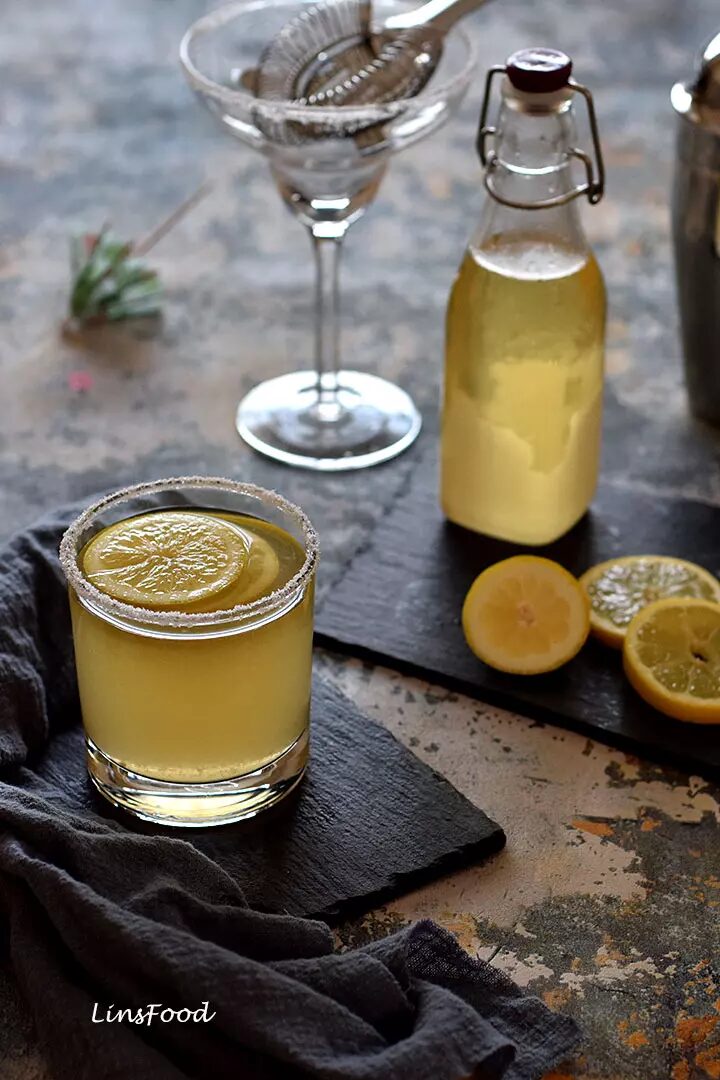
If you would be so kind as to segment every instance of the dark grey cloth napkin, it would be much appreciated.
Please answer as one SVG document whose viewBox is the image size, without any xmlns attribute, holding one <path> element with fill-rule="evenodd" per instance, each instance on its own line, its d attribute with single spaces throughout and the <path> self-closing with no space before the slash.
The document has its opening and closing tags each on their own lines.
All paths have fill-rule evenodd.
<svg viewBox="0 0 720 1080">
<path fill-rule="evenodd" d="M 551 1013 L 538 999 L 526 996 L 497 970 L 468 956 L 444 930 L 426 921 L 365 948 L 338 954 L 329 927 L 317 921 L 253 911 L 229 870 L 186 838 L 130 830 L 86 801 L 79 810 L 67 796 L 68 774 L 61 754 L 47 752 L 51 743 L 77 748 L 78 709 L 65 587 L 55 555 L 60 534 L 73 512 L 66 509 L 14 538 L 0 554 L 0 906 L 12 962 L 57 1080 L 178 1080 L 182 1078 L 262 1080 L 460 1080 L 477 1070 L 478 1078 L 537 1079 L 568 1053 L 579 1037 L 573 1020 Z M 202 1010 L 213 1019 L 147 1020 L 147 1008 Z M 120 1008 L 144 1015 L 145 1023 L 111 1021 Z"/>
</svg>

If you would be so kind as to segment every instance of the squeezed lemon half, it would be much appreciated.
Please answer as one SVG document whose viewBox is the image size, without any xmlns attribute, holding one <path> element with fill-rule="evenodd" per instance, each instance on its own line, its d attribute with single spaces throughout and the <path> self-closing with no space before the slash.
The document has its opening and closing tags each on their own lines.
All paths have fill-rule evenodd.
<svg viewBox="0 0 720 1080">
<path fill-rule="evenodd" d="M 240 529 L 221 519 L 195 511 L 158 511 L 127 519 L 106 528 L 89 542 L 83 553 L 83 570 L 88 579 L 99 589 L 116 600 L 151 608 L 173 608 L 181 610 L 216 597 L 239 581 L 244 572 L 250 554 L 250 538 Z"/>
<path fill-rule="evenodd" d="M 688 597 L 720 601 L 720 583 L 709 571 L 693 563 L 671 556 L 635 555 L 606 561 L 591 568 L 579 579 L 588 595 L 591 607 L 590 619 L 592 632 L 609 647 L 622 648 L 626 630 L 634 616 L 648 604 L 657 600 L 675 597 Z"/>
<path fill-rule="evenodd" d="M 589 634 L 589 607 L 587 597 L 577 580 L 559 564 L 538 556 L 516 556 L 493 565 L 480 574 L 471 587 L 463 604 L 462 623 L 468 645 L 481 660 L 500 671 L 516 674 L 539 674 L 556 669 L 576 655 Z"/>
<path fill-rule="evenodd" d="M 657 601 L 645 607 L 632 620 L 626 634 L 623 650 L 623 661 L 626 674 L 633 687 L 648 703 L 667 715 L 679 720 L 697 723 L 720 723 L 720 604 L 698 598 L 672 598 Z"/>
</svg>

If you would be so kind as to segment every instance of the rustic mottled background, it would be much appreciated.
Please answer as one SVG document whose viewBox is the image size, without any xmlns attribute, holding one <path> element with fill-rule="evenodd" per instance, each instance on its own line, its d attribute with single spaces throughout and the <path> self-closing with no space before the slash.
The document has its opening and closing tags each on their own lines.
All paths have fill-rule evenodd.
<svg viewBox="0 0 720 1080">
<path fill-rule="evenodd" d="M 185 88 L 175 57 L 181 32 L 207 5 L 194 0 L 3 0 L 0 42 L 0 313 L 0 536 L 28 523 L 45 507 L 124 482 L 185 471 L 245 476 L 278 487 L 307 507 L 323 535 L 323 591 L 404 484 L 418 451 L 365 474 L 325 477 L 282 470 L 250 454 L 234 434 L 234 403 L 255 380 L 309 363 L 311 266 L 307 239 L 281 206 L 262 160 L 220 132 Z M 712 786 L 378 669 L 324 656 L 319 663 L 357 702 L 504 824 L 509 848 L 492 862 L 415 893 L 343 931 L 347 942 L 386 932 L 400 922 L 429 913 L 556 1007 L 572 1012 L 586 1028 L 582 1055 L 555 1076 L 613 1080 L 720 1079 L 720 791 Z M 523 44 L 557 44 L 574 55 L 577 76 L 596 91 L 609 174 L 607 198 L 585 217 L 610 287 L 609 389 L 628 412 L 638 439 L 624 454 L 606 453 L 606 475 L 632 490 L 672 491 L 720 502 L 720 439 L 687 417 L 682 387 L 668 236 L 668 189 L 674 147 L 669 85 L 690 70 L 695 49 L 720 27 L 717 0 L 608 0 L 498 0 L 473 19 L 483 68 Z M 349 234 L 344 273 L 344 347 L 349 364 L 395 377 L 414 393 L 430 418 L 424 438 L 432 438 L 442 359 L 442 317 L 448 289 L 481 200 L 479 170 L 472 148 L 481 88 L 478 78 L 457 121 L 395 161 L 372 211 Z M 163 320 L 90 332 L 71 342 L 58 335 L 67 296 L 68 234 L 110 221 L 123 236 L 143 233 L 208 177 L 215 191 L 153 254 L 168 289 Z M 0 979 L 0 1073 L 9 1080 L 46 1076 L 24 1008 L 6 966 Z M 73 372 L 89 373 L 93 387 L 73 390 Z"/>
</svg>

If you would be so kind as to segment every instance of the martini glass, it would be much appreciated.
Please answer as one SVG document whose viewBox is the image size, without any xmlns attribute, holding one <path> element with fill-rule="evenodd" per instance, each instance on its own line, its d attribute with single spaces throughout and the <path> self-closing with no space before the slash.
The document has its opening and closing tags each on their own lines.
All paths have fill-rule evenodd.
<svg viewBox="0 0 720 1080">
<path fill-rule="evenodd" d="M 200 99 L 219 119 L 227 131 L 265 156 L 286 206 L 309 231 L 316 265 L 315 314 L 315 367 L 261 382 L 240 402 L 235 423 L 240 436 L 255 450 L 287 464 L 325 471 L 363 468 L 390 459 L 408 447 L 418 435 L 422 419 L 408 394 L 390 382 L 340 364 L 338 270 L 342 241 L 350 225 L 362 216 L 376 194 L 392 155 L 443 126 L 460 102 L 475 71 L 475 52 L 467 36 L 456 26 L 446 38 L 440 62 L 426 87 L 416 96 L 378 105 L 314 107 L 257 98 L 252 89 L 254 71 L 265 46 L 289 20 L 311 5 L 314 0 L 236 0 L 200 18 L 187 30 L 180 47 L 180 58 L 187 80 Z M 382 0 L 374 5 L 374 16 L 379 22 L 409 6 L 396 0 Z"/>
</svg>

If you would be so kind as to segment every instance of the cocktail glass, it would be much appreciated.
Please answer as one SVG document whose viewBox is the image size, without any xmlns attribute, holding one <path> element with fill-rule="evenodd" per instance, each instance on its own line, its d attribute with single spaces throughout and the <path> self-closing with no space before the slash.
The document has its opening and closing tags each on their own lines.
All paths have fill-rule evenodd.
<svg viewBox="0 0 720 1080">
<path fill-rule="evenodd" d="M 250 817 L 281 799 L 299 782 L 307 765 L 312 655 L 314 577 L 318 554 L 316 534 L 304 513 L 279 495 L 251 485 L 224 479 L 192 477 L 142 484 L 122 490 L 90 506 L 65 532 L 59 554 L 69 587 L 76 664 L 87 750 L 87 767 L 93 783 L 106 798 L 142 818 L 171 825 L 204 826 Z M 305 557 L 297 572 L 278 589 L 226 610 L 191 612 L 158 610 L 119 601 L 94 586 L 82 568 L 84 546 L 104 528 L 148 512 L 168 509 L 198 510 L 238 515 L 270 523 L 297 541 Z"/>
<path fill-rule="evenodd" d="M 375 196 L 392 154 L 437 130 L 448 119 L 466 92 L 475 67 L 475 53 L 468 37 L 457 27 L 447 36 L 440 63 L 425 89 L 416 96 L 381 105 L 318 108 L 260 99 L 248 87 L 264 47 L 284 25 L 314 0 L 236 0 L 197 20 L 186 33 L 180 47 L 181 62 L 191 87 L 231 134 L 267 157 L 273 177 L 286 205 L 310 233 L 316 264 L 315 321 L 315 370 L 294 372 L 258 384 L 238 405 L 236 430 L 253 449 L 288 464 L 322 470 L 344 470 L 366 467 L 393 457 L 409 446 L 419 434 L 421 418 L 409 394 L 382 378 L 340 366 L 338 266 L 342 242 L 349 226 L 361 216 Z M 377 21 L 408 7 L 395 0 L 381 0 L 373 6 Z"/>
</svg>

